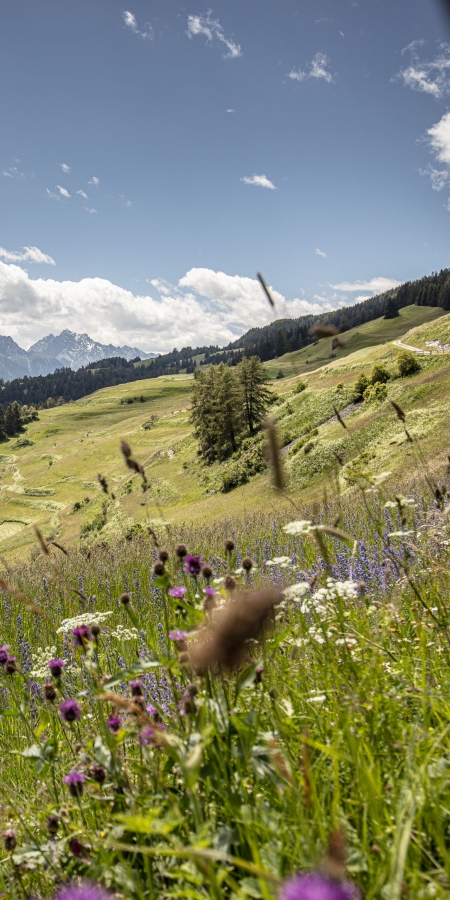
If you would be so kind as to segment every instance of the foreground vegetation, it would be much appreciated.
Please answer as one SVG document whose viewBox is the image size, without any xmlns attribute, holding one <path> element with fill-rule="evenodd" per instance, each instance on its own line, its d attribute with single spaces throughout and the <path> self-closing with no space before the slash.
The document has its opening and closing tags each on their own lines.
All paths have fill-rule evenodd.
<svg viewBox="0 0 450 900">
<path fill-rule="evenodd" d="M 450 763 L 449 535 L 444 467 L 425 494 L 419 483 L 385 494 L 386 478 L 353 470 L 359 493 L 349 502 L 336 491 L 333 501 L 303 511 L 294 522 L 286 506 L 276 520 L 264 513 L 255 514 L 223 540 L 223 524 L 206 528 L 156 529 L 134 540 L 66 550 L 42 542 L 30 566 L 17 564 L 5 573 L 0 617 L 2 798 L 1 823 L 5 848 L 0 866 L 0 887 L 7 897 L 52 897 L 56 886 L 87 877 L 129 900 L 158 897 L 273 898 L 286 876 L 317 866 L 332 832 L 341 831 L 347 844 L 347 874 L 370 898 L 447 897 L 450 885 L 448 784 Z"/>
</svg>

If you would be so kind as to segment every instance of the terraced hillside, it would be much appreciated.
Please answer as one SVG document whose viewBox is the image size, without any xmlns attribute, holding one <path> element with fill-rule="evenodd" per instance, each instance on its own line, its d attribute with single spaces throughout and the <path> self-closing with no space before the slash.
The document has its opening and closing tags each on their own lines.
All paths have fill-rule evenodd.
<svg viewBox="0 0 450 900">
<path fill-rule="evenodd" d="M 88 542 L 119 532 L 129 539 L 140 525 L 174 521 L 232 519 L 258 508 L 275 508 L 281 501 L 273 495 L 268 472 L 241 479 L 250 455 L 261 450 L 258 436 L 229 461 L 205 467 L 199 458 L 189 419 L 191 376 L 178 375 L 105 389 L 76 402 L 41 412 L 39 420 L 30 424 L 24 436 L 0 443 L 0 553 L 6 556 L 22 555 L 36 542 L 32 524 L 38 524 L 46 536 L 65 544 L 81 536 Z M 421 371 L 412 377 L 399 378 L 397 368 L 398 349 L 391 340 L 398 337 L 413 343 L 421 340 L 433 315 L 441 311 L 424 308 L 408 308 L 398 319 L 361 326 L 357 335 L 345 334 L 346 346 L 338 357 L 308 371 L 289 354 L 269 365 L 268 370 L 281 369 L 285 376 L 272 384 L 278 398 L 271 411 L 277 419 L 291 493 L 302 506 L 327 487 L 336 490 L 336 476 L 341 490 L 351 490 L 353 470 L 394 473 L 393 478 L 412 473 L 417 465 L 417 446 L 408 442 L 402 423 L 394 415 L 388 399 L 393 399 L 407 411 L 407 428 L 431 466 L 442 466 L 450 445 L 450 424 L 448 413 L 450 394 L 450 355 L 443 354 L 420 358 Z M 369 375 L 375 361 L 388 367 L 387 399 L 381 402 L 353 404 L 355 378 L 363 371 Z M 124 437 L 147 472 L 148 488 L 144 493 L 140 477 L 127 470 L 118 447 Z M 114 496 L 103 494 L 96 474 L 103 473 Z M 224 476 L 231 474 L 239 486 L 224 494 Z M 334 406 L 343 411 L 347 430 L 335 419 Z M 330 343 L 329 337 L 312 349 L 320 355 Z M 438 323 L 443 333 L 450 323 L 449 314 Z M 307 386 L 300 394 L 295 390 L 300 380 Z M 343 466 L 337 466 L 336 453 L 342 457 Z M 419 329 L 420 316 L 425 324 Z"/>
</svg>

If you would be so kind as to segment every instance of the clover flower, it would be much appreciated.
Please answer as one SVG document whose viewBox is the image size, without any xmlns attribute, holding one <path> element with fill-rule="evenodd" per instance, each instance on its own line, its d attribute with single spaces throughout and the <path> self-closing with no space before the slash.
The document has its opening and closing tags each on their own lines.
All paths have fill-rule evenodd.
<svg viewBox="0 0 450 900">
<path fill-rule="evenodd" d="M 202 570 L 203 562 L 202 557 L 198 555 L 188 555 L 185 559 L 184 569 L 185 573 L 190 574 L 194 576 L 198 576 Z"/>
<path fill-rule="evenodd" d="M 318 873 L 313 873 L 296 877 L 284 884 L 280 896 L 280 900 L 357 900 L 359 894 L 355 886 L 349 882 L 342 882 L 330 879 Z"/>
<path fill-rule="evenodd" d="M 75 771 L 71 771 L 68 775 L 64 777 L 63 781 L 68 787 L 70 794 L 74 797 L 80 797 L 83 791 L 83 786 L 85 781 L 85 777 L 82 773 Z"/>
<path fill-rule="evenodd" d="M 110 900 L 110 895 L 101 886 L 86 882 L 80 886 L 67 886 L 61 889 L 54 898 L 54 900 Z"/>
<path fill-rule="evenodd" d="M 181 600 L 186 593 L 188 588 L 183 587 L 175 587 L 177 588 L 173 588 L 169 591 L 169 595 L 173 597 Z"/>
<path fill-rule="evenodd" d="M 74 646 L 84 646 L 86 641 L 90 639 L 90 632 L 89 628 L 85 625 L 81 625 L 75 628 L 74 628 L 72 633 L 74 637 Z"/>
<path fill-rule="evenodd" d="M 1 646 L 0 647 L 0 665 L 3 665 L 7 660 L 9 653 L 8 655 L 9 648 L 10 650 L 10 645 L 6 644 Z"/>
<path fill-rule="evenodd" d="M 58 678 L 62 675 L 62 670 L 65 666 L 65 660 L 58 658 L 49 660 L 48 664 L 52 677 Z"/>
<path fill-rule="evenodd" d="M 119 716 L 110 716 L 107 720 L 107 726 L 109 730 L 112 734 L 117 735 L 118 732 L 121 726 L 121 720 Z"/>
<path fill-rule="evenodd" d="M 78 721 L 81 716 L 81 709 L 76 699 L 67 699 L 62 702 L 59 707 L 59 712 L 60 718 L 67 722 L 71 722 Z"/>
</svg>

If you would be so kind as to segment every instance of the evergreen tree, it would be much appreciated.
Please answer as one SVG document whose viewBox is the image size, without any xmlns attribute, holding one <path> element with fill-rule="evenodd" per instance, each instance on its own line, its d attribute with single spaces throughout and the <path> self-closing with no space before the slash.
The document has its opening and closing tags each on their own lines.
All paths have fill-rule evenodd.
<svg viewBox="0 0 450 900">
<path fill-rule="evenodd" d="M 5 418 L 5 413 L 2 406 L 0 404 L 0 440 L 4 439 L 6 435 Z"/>
<path fill-rule="evenodd" d="M 385 303 L 384 310 L 384 319 L 393 319 L 399 315 L 396 303 L 394 299 L 390 296 L 388 296 Z"/>
<path fill-rule="evenodd" d="M 270 392 L 266 386 L 267 380 L 265 371 L 260 359 L 256 355 L 249 358 L 244 358 L 237 368 L 237 373 L 241 389 L 242 395 L 244 417 L 250 433 L 254 434 L 255 430 L 260 426 L 268 406 L 270 398 Z"/>
<path fill-rule="evenodd" d="M 20 407 L 19 402 L 15 401 L 7 407 L 5 415 L 5 430 L 7 435 L 11 436 L 17 433 L 21 427 L 21 422 Z"/>
<path fill-rule="evenodd" d="M 199 442 L 199 453 L 208 462 L 225 459 L 236 451 L 243 426 L 242 406 L 240 386 L 235 370 L 222 363 L 217 366 L 209 366 L 206 371 L 196 370 L 192 399 L 192 420 L 196 436 Z"/>
</svg>

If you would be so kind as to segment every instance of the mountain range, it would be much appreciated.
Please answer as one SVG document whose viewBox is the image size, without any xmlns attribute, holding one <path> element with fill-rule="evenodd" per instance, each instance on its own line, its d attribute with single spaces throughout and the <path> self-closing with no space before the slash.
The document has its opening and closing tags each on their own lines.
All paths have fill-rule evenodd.
<svg viewBox="0 0 450 900">
<path fill-rule="evenodd" d="M 46 375 L 52 373 L 57 369 L 66 367 L 76 370 L 97 360 L 119 356 L 129 360 L 139 357 L 145 359 L 156 357 L 157 353 L 147 353 L 135 347 L 107 345 L 94 340 L 87 333 L 79 334 L 66 329 L 58 335 L 49 334 L 35 343 L 27 350 L 22 349 L 10 336 L 0 335 L 0 376 L 4 381 L 25 376 Z"/>
</svg>

